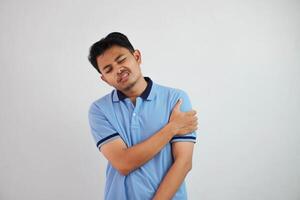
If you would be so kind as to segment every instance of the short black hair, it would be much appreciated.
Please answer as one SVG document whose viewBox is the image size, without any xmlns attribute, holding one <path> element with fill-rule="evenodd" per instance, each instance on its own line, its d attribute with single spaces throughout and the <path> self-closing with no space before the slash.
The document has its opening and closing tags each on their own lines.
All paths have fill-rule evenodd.
<svg viewBox="0 0 300 200">
<path fill-rule="evenodd" d="M 113 33 L 109 33 L 105 38 L 103 38 L 95 43 L 90 47 L 88 59 L 95 69 L 101 74 L 97 64 L 96 58 L 102 54 L 107 50 L 113 46 L 115 45 L 120 46 L 126 48 L 132 53 L 134 52 L 134 49 L 132 45 L 128 39 L 127 36 L 119 32 L 111 32 Z"/>
</svg>

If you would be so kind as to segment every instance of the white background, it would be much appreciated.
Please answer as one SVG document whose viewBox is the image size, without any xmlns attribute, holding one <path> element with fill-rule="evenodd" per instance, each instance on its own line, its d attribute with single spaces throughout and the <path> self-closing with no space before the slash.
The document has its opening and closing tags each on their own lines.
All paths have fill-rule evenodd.
<svg viewBox="0 0 300 200">
<path fill-rule="evenodd" d="M 103 199 L 106 161 L 96 148 L 89 129 L 87 114 L 91 102 L 113 90 L 101 81 L 98 74 L 87 60 L 88 50 L 91 44 L 113 31 L 120 31 L 127 35 L 135 48 L 142 52 L 142 70 L 145 76 L 149 76 L 157 83 L 186 90 L 198 114 L 200 126 L 194 156 L 193 168 L 186 180 L 190 199 L 195 200 L 300 200 L 300 194 L 300 63 L 300 2 L 288 0 L 263 0 L 241 1 L 236 0 L 188 1 L 67 1 L 1 0 L 0 5 L 0 95 L 1 99 L 0 130 L 0 200 L 62 200 Z"/>
</svg>

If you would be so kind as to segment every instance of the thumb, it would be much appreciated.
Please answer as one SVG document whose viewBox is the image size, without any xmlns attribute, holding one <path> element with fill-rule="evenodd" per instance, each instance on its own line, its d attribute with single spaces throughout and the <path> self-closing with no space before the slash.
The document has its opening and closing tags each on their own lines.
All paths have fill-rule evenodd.
<svg viewBox="0 0 300 200">
<path fill-rule="evenodd" d="M 182 99 L 179 99 L 176 104 L 174 108 L 176 110 L 180 110 L 180 106 L 182 103 Z"/>
</svg>

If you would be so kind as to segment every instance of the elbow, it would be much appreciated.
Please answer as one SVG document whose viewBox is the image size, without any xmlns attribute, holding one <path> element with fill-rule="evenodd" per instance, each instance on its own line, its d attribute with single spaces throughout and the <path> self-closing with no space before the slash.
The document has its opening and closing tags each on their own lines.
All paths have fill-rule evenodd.
<svg viewBox="0 0 300 200">
<path fill-rule="evenodd" d="M 131 158 L 130 154 L 126 153 L 126 151 L 124 151 L 115 161 L 113 167 L 118 171 L 120 175 L 125 176 L 127 176 L 128 175 L 138 167 L 134 161 L 134 159 L 131 159 Z"/>
<path fill-rule="evenodd" d="M 121 162 L 117 167 L 116 165 L 116 169 L 121 175 L 126 176 L 130 174 L 133 170 L 131 166 L 128 164 L 124 162 Z"/>
<path fill-rule="evenodd" d="M 118 168 L 117 170 L 122 176 L 126 176 L 130 174 L 131 170 L 130 170 L 126 168 Z"/>
<path fill-rule="evenodd" d="M 118 170 L 119 174 L 121 174 L 123 176 L 127 176 L 129 173 L 126 171 L 124 171 Z"/>
</svg>

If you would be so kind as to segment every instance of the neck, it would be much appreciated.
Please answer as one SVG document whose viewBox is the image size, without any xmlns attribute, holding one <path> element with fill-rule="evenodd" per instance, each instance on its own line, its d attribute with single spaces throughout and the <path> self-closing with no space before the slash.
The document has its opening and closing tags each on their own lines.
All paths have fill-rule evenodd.
<svg viewBox="0 0 300 200">
<path fill-rule="evenodd" d="M 145 89 L 146 89 L 147 85 L 147 83 L 143 76 L 140 76 L 140 77 L 131 89 L 127 91 L 122 91 L 125 95 L 131 99 L 131 101 L 135 102 L 135 99 L 142 94 Z"/>
</svg>

